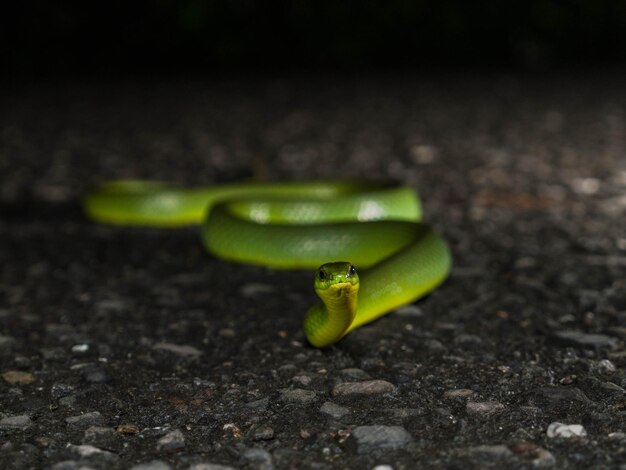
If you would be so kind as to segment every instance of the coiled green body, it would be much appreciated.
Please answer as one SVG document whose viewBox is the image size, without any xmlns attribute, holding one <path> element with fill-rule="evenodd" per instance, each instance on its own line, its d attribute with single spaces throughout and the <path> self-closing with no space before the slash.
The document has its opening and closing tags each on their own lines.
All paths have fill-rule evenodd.
<svg viewBox="0 0 626 470">
<path fill-rule="evenodd" d="M 106 184 L 85 196 L 84 205 L 86 213 L 95 220 L 107 223 L 171 227 L 201 223 L 203 243 L 210 253 L 228 260 L 288 269 L 313 268 L 332 261 L 347 260 L 359 270 L 358 298 L 351 308 L 352 302 L 339 301 L 330 294 L 352 295 L 353 291 L 346 286 L 326 291 L 316 290 L 324 302 L 311 308 L 305 318 L 304 331 L 312 345 L 322 347 L 333 344 L 354 328 L 371 321 L 400 306 L 418 299 L 440 284 L 448 275 L 451 265 L 450 253 L 444 240 L 427 225 L 420 222 L 421 206 L 416 194 L 409 188 L 395 185 L 361 182 L 319 182 L 256 184 L 241 184 L 203 188 L 180 188 L 165 184 L 141 181 L 120 181 Z"/>
</svg>

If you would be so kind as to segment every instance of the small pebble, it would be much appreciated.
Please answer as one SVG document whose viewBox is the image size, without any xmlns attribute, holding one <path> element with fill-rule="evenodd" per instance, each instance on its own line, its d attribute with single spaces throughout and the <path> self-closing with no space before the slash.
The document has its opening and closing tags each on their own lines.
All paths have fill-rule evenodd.
<svg viewBox="0 0 626 470">
<path fill-rule="evenodd" d="M 119 425 L 114 429 L 119 433 L 125 435 L 131 435 L 138 434 L 139 432 L 139 426 L 135 424 L 130 423 L 126 423 L 124 424 Z"/>
<path fill-rule="evenodd" d="M 252 410 L 261 411 L 266 411 L 269 405 L 269 399 L 267 398 L 263 398 L 249 402 L 245 404 L 245 407 Z"/>
<path fill-rule="evenodd" d="M 332 395 L 335 396 L 374 395 L 379 395 L 392 392 L 397 388 L 389 382 L 382 380 L 368 380 L 370 381 L 356 382 L 352 382 L 342 383 L 335 386 L 332 391 Z"/>
<path fill-rule="evenodd" d="M 91 426 L 85 430 L 82 441 L 82 444 L 89 444 L 99 448 L 102 448 L 108 450 L 118 450 L 119 444 L 118 435 L 113 428 L 97 426 Z"/>
<path fill-rule="evenodd" d="M 423 317 L 423 312 L 421 308 L 415 305 L 410 304 L 399 308 L 395 310 L 394 315 L 397 315 L 409 317 Z"/>
<path fill-rule="evenodd" d="M 534 398 L 537 404 L 544 406 L 559 406 L 568 407 L 574 404 L 586 404 L 591 403 L 589 399 L 578 387 L 541 387 L 535 391 Z"/>
<path fill-rule="evenodd" d="M 236 335 L 236 331 L 232 328 L 223 328 L 218 331 L 218 335 L 225 338 L 234 338 Z"/>
<path fill-rule="evenodd" d="M 501 410 L 505 408 L 503 404 L 499 402 L 479 402 L 469 401 L 466 405 L 466 411 L 470 414 L 477 415 L 488 415 Z"/>
<path fill-rule="evenodd" d="M 115 461 L 119 460 L 119 456 L 117 454 L 107 451 L 101 449 L 94 446 L 85 444 L 81 445 L 74 445 L 70 444 L 66 447 L 69 451 L 79 457 L 86 458 L 96 457 L 105 459 L 109 461 Z"/>
<path fill-rule="evenodd" d="M 563 330 L 554 332 L 553 336 L 565 344 L 582 347 L 604 348 L 613 350 L 617 348 L 618 342 L 616 339 L 603 334 L 589 334 L 574 330 Z"/>
<path fill-rule="evenodd" d="M 253 447 L 245 450 L 241 455 L 242 460 L 246 462 L 252 463 L 263 464 L 271 464 L 272 460 L 272 455 L 266 450 L 261 448 Z"/>
<path fill-rule="evenodd" d="M 89 352 L 90 348 L 90 345 L 86 343 L 82 343 L 84 344 L 79 344 L 72 346 L 71 350 L 73 354 L 77 356 L 81 356 L 85 355 Z"/>
<path fill-rule="evenodd" d="M 179 430 L 173 430 L 162 437 L 157 441 L 157 445 L 156 447 L 158 452 L 172 453 L 177 452 L 181 450 L 185 447 L 185 439 L 183 433 Z"/>
<path fill-rule="evenodd" d="M 201 387 L 206 387 L 211 389 L 216 388 L 216 386 L 215 382 L 198 377 L 194 377 L 193 382 L 194 386 Z"/>
<path fill-rule="evenodd" d="M 286 375 L 294 373 L 297 371 L 297 366 L 294 364 L 287 363 L 289 364 L 285 364 L 281 365 L 278 369 L 278 372 L 282 375 Z"/>
<path fill-rule="evenodd" d="M 266 426 L 260 427 L 255 429 L 252 434 L 252 440 L 259 441 L 270 440 L 274 438 L 274 431 L 271 427 Z"/>
<path fill-rule="evenodd" d="M 77 399 L 76 395 L 70 395 L 61 398 L 58 400 L 58 404 L 65 407 L 69 408 L 73 408 L 75 404 Z"/>
<path fill-rule="evenodd" d="M 6 417 L 0 420 L 0 429 L 9 430 L 24 430 L 28 428 L 33 424 L 29 416 L 25 415 L 19 415 L 17 416 L 12 416 Z"/>
<path fill-rule="evenodd" d="M 67 424 L 71 427 L 78 428 L 86 428 L 92 426 L 96 426 L 105 422 L 102 416 L 98 411 L 94 411 L 80 415 L 68 417 L 65 420 Z"/>
<path fill-rule="evenodd" d="M 90 366 L 92 367 L 87 367 L 81 370 L 81 374 L 87 383 L 104 383 L 109 382 L 110 378 L 108 374 L 105 370 L 100 367 L 96 366 Z"/>
<path fill-rule="evenodd" d="M 2 374 L 2 378 L 8 383 L 12 385 L 27 385 L 33 383 L 35 380 L 33 374 L 27 372 L 17 371 L 7 371 Z"/>
<path fill-rule="evenodd" d="M 599 372 L 605 374 L 610 374 L 616 372 L 617 368 L 616 368 L 615 364 L 608 359 L 605 359 L 598 361 L 595 365 L 594 369 Z"/>
<path fill-rule="evenodd" d="M 412 441 L 412 437 L 403 427 L 399 426 L 371 425 L 373 426 L 358 426 L 352 432 L 347 442 L 349 446 L 357 453 L 361 454 L 383 449 L 399 449 L 404 447 Z"/>
<path fill-rule="evenodd" d="M 433 163 L 437 159 L 438 153 L 438 149 L 435 145 L 419 144 L 415 144 L 409 148 L 409 156 L 413 162 L 422 165 L 427 165 Z"/>
<path fill-rule="evenodd" d="M 291 380 L 294 382 L 298 383 L 301 385 L 306 386 L 310 385 L 313 379 L 309 376 L 305 375 L 297 375 L 299 376 L 294 376 Z"/>
<path fill-rule="evenodd" d="M 483 343 L 483 340 L 480 336 L 472 334 L 464 333 L 457 335 L 454 339 L 454 344 L 464 346 L 479 345 Z"/>
<path fill-rule="evenodd" d="M 199 356 L 203 354 L 200 350 L 190 345 L 179 345 L 165 342 L 156 343 L 152 348 L 156 350 L 166 351 L 182 357 L 192 357 Z"/>
<path fill-rule="evenodd" d="M 239 427 L 234 423 L 225 423 L 222 428 L 226 433 L 230 434 L 233 438 L 238 439 L 240 439 L 243 435 Z"/>
<path fill-rule="evenodd" d="M 297 388 L 295 389 L 285 389 L 280 391 L 280 401 L 287 403 L 301 403 L 303 404 L 313 402 L 316 398 L 316 393 L 312 391 Z"/>
<path fill-rule="evenodd" d="M 276 287 L 270 284 L 254 283 L 249 283 L 240 287 L 240 293 L 245 297 L 255 297 L 264 294 L 271 294 L 276 291 Z"/>
<path fill-rule="evenodd" d="M 328 415 L 334 418 L 338 419 L 350 413 L 349 409 L 338 405 L 331 402 L 325 402 L 320 408 L 320 412 Z"/>
<path fill-rule="evenodd" d="M 468 449 L 468 452 L 472 455 L 476 457 L 481 458 L 492 460 L 498 460 L 505 459 L 512 456 L 513 452 L 507 447 L 503 445 L 481 445 Z"/>
<path fill-rule="evenodd" d="M 587 436 L 587 433 L 583 426 L 579 424 L 572 424 L 570 425 L 558 422 L 552 422 L 547 429 L 547 437 L 552 438 L 560 437 L 561 438 L 582 437 Z"/>
<path fill-rule="evenodd" d="M 122 299 L 114 298 L 104 299 L 96 301 L 94 304 L 97 309 L 101 311 L 123 312 L 129 308 L 129 304 L 126 300 Z"/>
<path fill-rule="evenodd" d="M 364 369 L 376 369 L 385 368 L 387 365 L 383 359 L 379 357 L 363 357 L 360 361 L 360 367 Z"/>
<path fill-rule="evenodd" d="M 423 344 L 426 349 L 432 352 L 441 352 L 446 350 L 446 348 L 443 343 L 437 340 L 433 339 L 428 339 L 430 340 L 426 340 Z"/>
<path fill-rule="evenodd" d="M 470 389 L 450 389 L 452 390 L 447 390 L 443 395 L 444 398 L 468 398 L 474 395 L 474 391 Z"/>
<path fill-rule="evenodd" d="M 70 394 L 74 391 L 75 387 L 71 385 L 60 383 L 54 383 L 51 388 L 51 395 L 52 399 L 57 400 Z"/>
</svg>

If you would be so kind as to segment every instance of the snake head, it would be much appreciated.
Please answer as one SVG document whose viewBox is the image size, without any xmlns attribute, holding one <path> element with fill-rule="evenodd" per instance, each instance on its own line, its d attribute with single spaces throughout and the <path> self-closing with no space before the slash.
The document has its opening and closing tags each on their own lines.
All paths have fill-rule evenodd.
<svg viewBox="0 0 626 470">
<path fill-rule="evenodd" d="M 349 262 L 332 262 L 330 263 L 326 263 L 319 267 L 315 275 L 314 286 L 316 290 L 343 289 L 353 287 L 358 287 L 359 283 L 359 277 L 355 267 Z"/>
</svg>

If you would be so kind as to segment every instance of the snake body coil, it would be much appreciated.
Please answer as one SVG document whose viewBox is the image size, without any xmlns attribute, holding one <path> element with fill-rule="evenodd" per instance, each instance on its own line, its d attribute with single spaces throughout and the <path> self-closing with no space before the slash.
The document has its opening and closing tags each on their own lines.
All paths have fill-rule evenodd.
<svg viewBox="0 0 626 470">
<path fill-rule="evenodd" d="M 163 183 L 129 180 L 106 183 L 85 196 L 84 207 L 87 215 L 97 221 L 114 224 L 171 227 L 201 223 L 204 244 L 208 251 L 223 259 L 278 268 L 317 268 L 315 288 L 323 303 L 312 307 L 305 317 L 304 332 L 312 345 L 322 347 L 333 344 L 354 328 L 369 322 L 402 305 L 415 301 L 443 282 L 450 270 L 451 258 L 445 241 L 429 226 L 420 222 L 421 206 L 416 194 L 408 187 L 379 183 L 355 182 L 326 182 L 239 184 L 201 188 L 181 188 Z M 355 265 L 359 273 L 345 276 Z M 335 260 L 350 260 L 345 262 L 327 263 Z"/>
</svg>

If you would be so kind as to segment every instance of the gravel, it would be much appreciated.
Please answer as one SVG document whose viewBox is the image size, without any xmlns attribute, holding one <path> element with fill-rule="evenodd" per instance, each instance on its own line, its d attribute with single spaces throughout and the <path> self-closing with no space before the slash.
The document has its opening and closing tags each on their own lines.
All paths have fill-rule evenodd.
<svg viewBox="0 0 626 470">
<path fill-rule="evenodd" d="M 570 425 L 558 422 L 554 422 L 549 425 L 547 429 L 546 434 L 548 438 L 558 438 L 556 437 L 564 438 L 579 437 L 583 437 L 587 436 L 587 433 L 583 426 L 579 424 L 570 424 Z"/>
<path fill-rule="evenodd" d="M 102 416 L 99 412 L 95 411 L 94 412 L 90 412 L 79 415 L 67 417 L 65 420 L 67 424 L 71 427 L 84 429 L 91 426 L 95 426 L 103 423 L 104 421 Z"/>
<path fill-rule="evenodd" d="M 29 416 L 25 415 L 19 415 L 17 416 L 11 416 L 0 419 L 0 429 L 9 431 L 12 430 L 25 430 L 32 425 L 32 421 Z"/>
<path fill-rule="evenodd" d="M 394 385 L 387 381 L 383 380 L 372 380 L 352 383 L 351 382 L 338 384 L 332 389 L 332 395 L 336 397 L 359 395 L 379 395 L 393 392 L 396 388 Z"/>
<path fill-rule="evenodd" d="M 280 390 L 280 399 L 282 402 L 296 404 L 298 403 L 303 404 L 310 403 L 316 400 L 316 392 L 297 388 L 295 389 Z"/>
<path fill-rule="evenodd" d="M 412 440 L 412 436 L 407 430 L 400 426 L 394 426 L 374 425 L 372 426 L 358 426 L 352 432 L 348 441 L 357 453 L 369 453 L 377 450 L 390 449 L 400 449 L 406 447 Z"/>
<path fill-rule="evenodd" d="M 174 430 L 169 432 L 158 440 L 156 448 L 158 452 L 172 453 L 180 451 L 185 447 L 185 439 L 182 431 L 178 430 Z"/>
<path fill-rule="evenodd" d="M 321 412 L 330 416 L 337 419 L 341 418 L 346 415 L 350 413 L 349 409 L 333 403 L 331 402 L 325 402 L 320 408 L 320 412 Z"/>
<path fill-rule="evenodd" d="M 567 344 L 586 347 L 612 349 L 616 349 L 619 344 L 615 338 L 602 334 L 588 334 L 578 331 L 565 330 L 563 331 L 556 331 L 553 336 Z"/>
<path fill-rule="evenodd" d="M 623 416 L 626 406 L 626 88 L 623 73 L 599 71 L 594 75 L 513 76 L 492 74 L 352 76 L 239 79 L 58 81 L 4 84 L 0 92 L 0 469 L 155 468 L 394 468 L 609 468 L 626 459 Z M 425 216 L 450 243 L 455 263 L 450 279 L 426 298 L 354 331 L 336 345 L 321 351 L 308 346 L 301 329 L 302 315 L 315 300 L 310 272 L 274 270 L 225 262 L 205 254 L 195 227 L 172 230 L 105 226 L 86 221 L 79 207 L 82 194 L 101 180 L 131 177 L 169 180 L 191 185 L 254 179 L 366 178 L 399 180 L 421 192 Z M 552 437 L 551 422 L 567 430 L 585 429 L 586 436 Z"/>
<path fill-rule="evenodd" d="M 17 371 L 7 371 L 2 374 L 2 378 L 9 384 L 13 385 L 17 384 L 18 385 L 27 385 L 33 383 L 35 380 L 33 374 L 27 372 Z"/>
<path fill-rule="evenodd" d="M 468 414 L 478 416 L 491 414 L 495 412 L 503 410 L 505 407 L 505 405 L 499 402 L 481 402 L 469 401 L 466 405 L 466 410 Z"/>
</svg>

